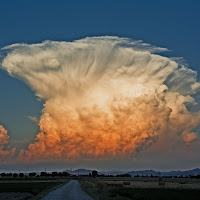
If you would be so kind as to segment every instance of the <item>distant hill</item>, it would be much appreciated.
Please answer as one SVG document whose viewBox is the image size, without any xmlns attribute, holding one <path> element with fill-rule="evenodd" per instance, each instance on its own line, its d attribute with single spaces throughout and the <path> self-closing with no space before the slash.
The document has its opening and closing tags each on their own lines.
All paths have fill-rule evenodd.
<svg viewBox="0 0 200 200">
<path fill-rule="evenodd" d="M 75 170 L 66 170 L 63 172 L 67 172 L 71 174 L 72 175 L 87 175 L 93 171 L 94 170 L 84 169 L 79 169 Z"/>
<path fill-rule="evenodd" d="M 160 174 L 163 176 L 181 176 L 182 174 L 183 177 L 191 175 L 198 176 L 196 175 L 200 175 L 200 169 L 198 168 L 194 169 L 185 171 L 177 171 L 163 172 Z"/>
<path fill-rule="evenodd" d="M 152 176 L 150 175 L 157 176 L 184 176 L 182 177 L 193 175 L 195 176 L 200 175 L 200 169 L 198 168 L 195 169 L 183 171 L 178 170 L 176 171 L 171 171 L 165 172 L 161 171 L 149 170 L 129 171 L 115 171 L 117 170 L 109 171 L 98 171 L 99 174 L 110 175 L 117 176 L 115 175 L 126 174 L 130 174 L 132 176 L 138 176 L 136 175 L 143 176 Z M 67 172 L 73 175 L 87 175 L 93 171 L 94 170 L 86 169 L 78 169 L 76 170 L 65 170 L 65 172 Z"/>
</svg>

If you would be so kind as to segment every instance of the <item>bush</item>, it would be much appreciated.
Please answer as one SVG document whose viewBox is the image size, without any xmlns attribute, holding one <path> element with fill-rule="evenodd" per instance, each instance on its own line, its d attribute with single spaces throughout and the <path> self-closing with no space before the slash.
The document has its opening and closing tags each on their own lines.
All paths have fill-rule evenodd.
<svg viewBox="0 0 200 200">
<path fill-rule="evenodd" d="M 14 173 L 13 176 L 14 177 L 18 177 L 18 174 Z"/>
</svg>

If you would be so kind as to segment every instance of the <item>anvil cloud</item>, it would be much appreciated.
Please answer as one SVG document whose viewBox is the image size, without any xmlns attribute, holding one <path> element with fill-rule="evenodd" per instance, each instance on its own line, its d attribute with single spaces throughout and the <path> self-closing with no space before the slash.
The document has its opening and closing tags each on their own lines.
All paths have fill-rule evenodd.
<svg viewBox="0 0 200 200">
<path fill-rule="evenodd" d="M 44 103 L 43 113 L 39 121 L 40 131 L 36 137 L 35 142 L 20 151 L 19 158 L 25 161 L 35 161 L 55 159 L 66 160 L 84 158 L 103 158 L 124 157 L 132 155 L 139 149 L 153 145 L 162 137 L 170 137 L 173 141 L 173 136 L 180 139 L 186 145 L 196 140 L 198 135 L 194 130 L 200 123 L 199 112 L 191 112 L 188 107 L 197 103 L 192 96 L 200 89 L 200 85 L 196 80 L 197 73 L 183 65 L 179 65 L 177 61 L 157 54 L 168 49 L 152 46 L 143 42 L 124 38 L 104 36 L 106 37 L 91 37 L 71 42 L 44 41 L 38 44 L 14 44 L 4 48 L 6 55 L 2 61 L 2 68 L 12 76 L 24 81 Z"/>
</svg>

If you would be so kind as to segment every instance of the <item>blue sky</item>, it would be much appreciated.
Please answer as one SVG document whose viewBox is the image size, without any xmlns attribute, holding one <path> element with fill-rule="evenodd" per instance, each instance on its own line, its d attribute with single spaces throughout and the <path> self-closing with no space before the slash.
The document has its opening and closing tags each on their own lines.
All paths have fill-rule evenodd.
<svg viewBox="0 0 200 200">
<path fill-rule="evenodd" d="M 45 40 L 70 41 L 88 36 L 114 35 L 117 36 L 143 40 L 154 45 L 167 48 L 171 50 L 168 55 L 176 57 L 183 57 L 189 64 L 192 69 L 199 71 L 200 69 L 199 59 L 200 45 L 200 1 L 196 0 L 151 0 L 121 0 L 99 1 L 89 0 L 79 1 L 45 0 L 41 1 L 37 0 L 32 1 L 22 0 L 18 1 L 12 0 L 0 0 L 0 48 L 13 43 L 37 43 Z M 0 124 L 4 125 L 8 130 L 12 141 L 20 144 L 20 141 L 29 141 L 34 139 L 38 129 L 37 125 L 27 117 L 30 116 L 40 116 L 42 107 L 42 102 L 38 101 L 31 90 L 24 83 L 9 76 L 4 71 L 0 70 L 0 89 L 1 93 L 0 102 Z"/>
</svg>

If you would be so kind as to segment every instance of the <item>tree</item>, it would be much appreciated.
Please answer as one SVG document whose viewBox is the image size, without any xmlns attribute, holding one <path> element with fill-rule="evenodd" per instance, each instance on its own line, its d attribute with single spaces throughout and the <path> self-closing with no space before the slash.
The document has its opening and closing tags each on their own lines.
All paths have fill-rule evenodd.
<svg viewBox="0 0 200 200">
<path fill-rule="evenodd" d="M 15 173 L 14 172 L 13 177 L 17 177 L 18 175 L 19 174 Z"/>
<path fill-rule="evenodd" d="M 63 171 L 62 176 L 66 177 L 70 175 L 68 172 L 64 172 Z"/>
<path fill-rule="evenodd" d="M 7 176 L 12 177 L 12 173 L 7 173 Z"/>
<path fill-rule="evenodd" d="M 6 173 L 1 173 L 1 177 L 5 177 L 6 175 Z"/>
<path fill-rule="evenodd" d="M 54 177 L 58 175 L 58 173 L 56 172 L 52 172 L 52 176 Z"/>
<path fill-rule="evenodd" d="M 41 171 L 40 176 L 42 176 L 46 177 L 47 175 L 47 173 L 46 172 L 42 172 Z"/>
<path fill-rule="evenodd" d="M 25 174 L 21 173 L 20 172 L 19 177 L 24 177 L 24 175 Z"/>
<path fill-rule="evenodd" d="M 98 174 L 99 173 L 95 170 L 93 170 L 92 173 L 93 178 L 95 178 Z"/>
<path fill-rule="evenodd" d="M 36 173 L 32 172 L 33 173 L 29 173 L 29 177 L 35 177 L 36 175 Z"/>
</svg>

